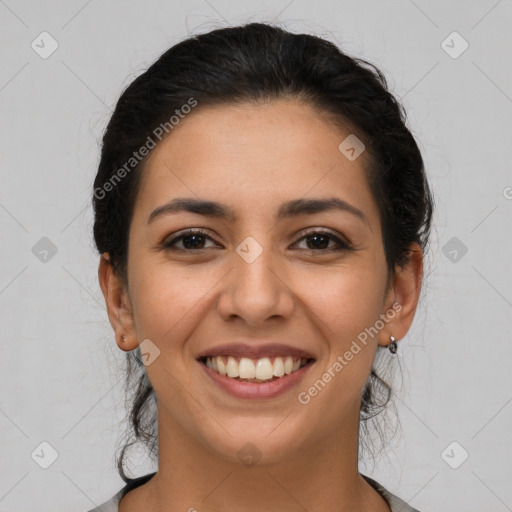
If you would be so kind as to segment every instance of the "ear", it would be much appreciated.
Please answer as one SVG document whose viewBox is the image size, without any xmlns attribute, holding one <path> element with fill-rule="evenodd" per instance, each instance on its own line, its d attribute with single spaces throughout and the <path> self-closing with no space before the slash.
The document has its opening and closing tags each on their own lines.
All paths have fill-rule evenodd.
<svg viewBox="0 0 512 512">
<path fill-rule="evenodd" d="M 423 252 L 419 244 L 415 242 L 410 245 L 407 263 L 402 267 L 397 265 L 395 271 L 395 276 L 389 286 L 384 303 L 385 307 L 383 314 L 387 316 L 389 320 L 384 327 L 379 333 L 379 345 L 384 346 L 388 346 L 391 342 L 390 337 L 392 336 L 398 341 L 405 337 L 413 321 L 419 299 L 423 275 Z"/>
<path fill-rule="evenodd" d="M 133 315 L 133 310 L 126 285 L 123 280 L 114 270 L 108 252 L 101 255 L 98 272 L 100 286 L 105 299 L 108 316 L 115 333 L 115 339 L 120 349 L 124 351 L 129 351 L 137 348 L 138 343 Z"/>
</svg>

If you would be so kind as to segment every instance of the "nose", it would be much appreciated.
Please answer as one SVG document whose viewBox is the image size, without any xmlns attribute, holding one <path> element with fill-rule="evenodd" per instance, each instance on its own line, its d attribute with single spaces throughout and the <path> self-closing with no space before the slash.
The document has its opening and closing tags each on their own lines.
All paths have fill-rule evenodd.
<svg viewBox="0 0 512 512">
<path fill-rule="evenodd" d="M 252 327 L 263 326 L 268 319 L 288 319 L 293 315 L 295 302 L 290 284 L 286 282 L 286 276 L 282 268 L 274 268 L 272 250 L 266 247 L 255 260 L 251 259 L 251 253 L 238 252 L 233 254 L 233 269 L 229 272 L 217 306 L 220 316 L 227 321 L 232 321 L 236 318 L 242 319 L 246 324 Z M 250 251 L 256 250 L 251 246 Z"/>
</svg>

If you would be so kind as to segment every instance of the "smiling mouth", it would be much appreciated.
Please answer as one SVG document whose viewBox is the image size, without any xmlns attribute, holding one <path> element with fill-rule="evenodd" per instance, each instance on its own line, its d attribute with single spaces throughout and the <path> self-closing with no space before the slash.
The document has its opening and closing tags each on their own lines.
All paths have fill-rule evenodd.
<svg viewBox="0 0 512 512">
<path fill-rule="evenodd" d="M 298 371 L 305 366 L 313 362 L 315 359 L 299 358 L 288 356 L 265 357 L 258 359 L 252 359 L 243 357 L 225 356 L 219 356 L 203 357 L 198 360 L 213 371 L 223 376 L 243 382 L 261 383 L 265 383 L 274 381 Z"/>
</svg>

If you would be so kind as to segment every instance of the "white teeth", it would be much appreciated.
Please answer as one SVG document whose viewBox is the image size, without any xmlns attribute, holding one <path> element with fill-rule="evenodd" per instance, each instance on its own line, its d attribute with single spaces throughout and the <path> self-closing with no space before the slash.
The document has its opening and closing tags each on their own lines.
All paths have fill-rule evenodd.
<svg viewBox="0 0 512 512">
<path fill-rule="evenodd" d="M 284 364 L 284 370 L 287 375 L 293 372 L 293 359 L 289 356 L 288 356 L 285 361 Z"/>
<path fill-rule="evenodd" d="M 214 358 L 213 358 L 217 363 L 218 373 L 219 373 L 224 376 L 227 374 L 226 366 L 224 363 L 222 356 L 218 356 Z"/>
<path fill-rule="evenodd" d="M 236 360 L 231 356 L 229 356 L 226 368 L 228 378 L 229 377 L 234 378 L 238 377 L 239 366 Z"/>
<path fill-rule="evenodd" d="M 256 375 L 256 369 L 253 361 L 247 358 L 241 358 L 240 360 L 238 373 L 240 378 L 249 379 L 254 379 Z"/>
<path fill-rule="evenodd" d="M 263 380 L 267 380 L 272 379 L 273 375 L 273 367 L 271 362 L 269 358 L 263 358 L 258 360 L 256 367 L 255 375 L 257 379 Z"/>
<path fill-rule="evenodd" d="M 282 377 L 298 370 L 307 363 L 307 358 L 295 359 L 290 356 L 284 357 L 275 357 L 273 364 L 269 357 L 264 357 L 258 360 L 254 360 L 243 357 L 239 359 L 232 356 L 227 356 L 227 363 L 225 356 L 206 357 L 206 366 L 220 374 L 231 378 L 250 379 L 257 379 L 261 381 L 267 381 L 271 380 L 275 377 Z"/>
<path fill-rule="evenodd" d="M 285 373 L 284 368 L 284 364 L 282 358 L 278 357 L 277 357 L 274 362 L 273 369 L 273 375 L 278 377 L 282 377 Z"/>
</svg>

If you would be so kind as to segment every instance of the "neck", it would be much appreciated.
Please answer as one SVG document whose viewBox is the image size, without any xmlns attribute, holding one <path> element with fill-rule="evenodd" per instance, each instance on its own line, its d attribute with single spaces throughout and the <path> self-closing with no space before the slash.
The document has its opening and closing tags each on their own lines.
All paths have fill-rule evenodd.
<svg viewBox="0 0 512 512">
<path fill-rule="evenodd" d="M 297 511 L 322 512 L 329 510 L 340 512 L 372 511 L 389 512 L 389 508 L 383 499 L 360 475 L 358 469 L 359 409 L 354 408 L 335 431 L 303 450 L 299 449 L 275 462 L 259 462 L 251 467 L 225 458 L 203 445 L 199 444 L 191 433 L 180 428 L 168 412 L 159 409 L 159 468 L 157 474 L 145 485 L 128 493 L 119 508 L 120 512 L 142 509 L 153 512 L 176 510 L 210 512 L 251 511 Z"/>
</svg>

